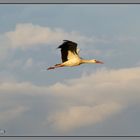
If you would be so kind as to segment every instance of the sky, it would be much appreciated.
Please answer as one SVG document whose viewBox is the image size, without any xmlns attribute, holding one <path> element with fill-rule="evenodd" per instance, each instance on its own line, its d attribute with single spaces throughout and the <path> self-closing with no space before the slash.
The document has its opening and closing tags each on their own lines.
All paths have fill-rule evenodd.
<svg viewBox="0 0 140 140">
<path fill-rule="evenodd" d="M 0 30 L 0 129 L 6 130 L 5 135 L 13 136 L 24 135 L 49 136 L 47 135 L 81 136 L 85 135 L 92 136 L 97 135 L 101 136 L 110 135 L 140 135 L 140 108 L 139 110 L 140 102 L 140 58 L 139 54 L 140 50 L 140 44 L 139 40 L 140 34 L 140 20 L 139 16 L 140 10 L 140 5 L 114 4 L 58 4 L 5 4 L 0 4 L 0 19 L 1 23 Z M 46 71 L 48 67 L 61 62 L 61 57 L 60 50 L 56 49 L 65 39 L 77 42 L 80 49 L 80 57 L 87 59 L 95 59 L 103 61 L 104 65 L 94 64 L 87 64 L 74 67 L 69 67 Z"/>
</svg>

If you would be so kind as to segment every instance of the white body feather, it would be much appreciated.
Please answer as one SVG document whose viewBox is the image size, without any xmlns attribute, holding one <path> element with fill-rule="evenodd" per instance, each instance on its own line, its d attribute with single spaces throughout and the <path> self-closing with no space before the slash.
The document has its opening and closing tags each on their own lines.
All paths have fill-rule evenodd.
<svg viewBox="0 0 140 140">
<path fill-rule="evenodd" d="M 76 58 L 69 59 L 69 60 L 64 62 L 64 63 L 61 64 L 64 66 L 76 66 L 81 64 L 81 59 L 77 57 L 78 58 L 74 57 Z"/>
</svg>

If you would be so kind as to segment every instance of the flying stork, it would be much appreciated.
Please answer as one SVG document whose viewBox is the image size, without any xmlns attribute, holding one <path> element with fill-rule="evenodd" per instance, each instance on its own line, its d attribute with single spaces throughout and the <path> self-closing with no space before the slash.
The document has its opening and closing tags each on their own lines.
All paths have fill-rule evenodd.
<svg viewBox="0 0 140 140">
<path fill-rule="evenodd" d="M 57 48 L 61 49 L 61 55 L 62 63 L 54 65 L 54 66 L 48 68 L 47 70 L 55 69 L 56 68 L 68 66 L 69 67 L 74 66 L 78 66 L 78 65 L 86 63 L 102 64 L 104 63 L 95 59 L 90 60 L 86 60 L 81 58 L 80 57 L 78 53 L 79 53 L 79 50 L 77 48 L 77 43 L 67 40 L 63 40 L 65 41 Z"/>
</svg>

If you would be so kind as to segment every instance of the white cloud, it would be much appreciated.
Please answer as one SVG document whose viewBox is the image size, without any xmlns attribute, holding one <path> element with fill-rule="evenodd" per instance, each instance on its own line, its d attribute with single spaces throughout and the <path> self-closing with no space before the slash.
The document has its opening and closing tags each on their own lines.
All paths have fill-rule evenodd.
<svg viewBox="0 0 140 140">
<path fill-rule="evenodd" d="M 63 131 L 67 131 L 75 128 L 79 128 L 85 126 L 100 122 L 111 116 L 113 114 L 121 110 L 122 108 L 123 107 L 119 104 L 114 102 L 110 102 L 112 103 L 101 104 L 94 106 L 74 106 L 69 108 L 68 110 L 61 112 L 56 113 L 51 116 L 48 119 L 49 122 L 55 122 L 54 125 L 54 127 L 59 128 L 59 130 Z"/>
<path fill-rule="evenodd" d="M 31 103 L 33 103 L 35 98 L 34 97 L 38 96 L 42 97 L 46 95 L 43 93 L 47 93 L 47 91 L 48 91 L 46 87 L 42 87 L 31 84 L 33 83 L 25 82 L 19 82 L 15 80 L 16 81 L 6 81 L 0 82 L 0 118 L 0 123 L 4 124 L 3 125 L 8 123 L 10 125 L 12 121 L 17 119 L 17 118 L 22 120 L 24 113 L 25 113 L 29 110 L 33 111 L 32 110 L 33 108 L 32 106 L 36 105 Z M 28 99 L 31 98 L 30 100 Z M 16 124 L 15 125 L 16 127 Z"/>
<path fill-rule="evenodd" d="M 65 84 L 59 83 L 56 84 L 51 87 L 50 88 L 57 98 L 60 99 L 61 97 L 60 103 L 62 106 L 61 111 L 56 111 L 54 114 L 50 115 L 48 122 L 50 121 L 53 127 L 54 128 L 58 128 L 58 130 L 69 130 L 81 127 L 82 126 L 94 125 L 96 123 L 104 121 L 115 113 L 119 113 L 122 110 L 132 105 L 132 104 L 139 103 L 140 99 L 139 93 L 140 91 L 139 82 L 140 84 L 140 68 L 138 67 L 136 68 L 132 68 L 116 70 L 101 70 L 89 75 L 84 76 L 81 78 L 68 81 Z"/>
<path fill-rule="evenodd" d="M 47 87 L 43 87 L 34 85 L 32 83 L 28 82 L 24 82 L 20 83 L 20 82 L 15 81 L 13 82 L 4 82 L 0 84 L 0 92 L 9 94 L 16 94 L 14 95 L 19 94 L 30 95 L 34 94 L 33 95 L 37 94 L 46 93 L 47 91 Z"/>
<path fill-rule="evenodd" d="M 45 26 L 35 25 L 31 23 L 22 23 L 16 25 L 15 30 L 7 32 L 3 35 L 9 42 L 12 47 L 17 47 L 28 48 L 32 46 L 42 44 L 55 45 L 61 43 L 63 39 L 64 40 L 66 39 L 75 41 L 79 43 L 79 42 L 88 44 L 89 43 L 93 43 L 91 44 L 98 43 L 111 43 L 115 41 L 117 42 L 126 43 L 135 42 L 139 39 L 133 36 L 119 36 L 115 37 L 103 36 L 101 37 L 100 35 L 100 38 L 93 35 L 91 36 L 86 36 L 77 31 L 74 31 L 68 32 L 63 29 L 59 28 L 52 28 Z"/>
<path fill-rule="evenodd" d="M 62 29 L 58 28 L 55 28 L 53 29 L 49 27 L 43 27 L 38 25 L 34 25 L 30 23 L 26 23 L 24 24 L 18 24 L 16 25 L 16 29 L 13 31 L 12 31 L 5 33 L 6 37 L 10 40 L 11 45 L 14 47 L 18 47 L 27 48 L 30 46 L 37 44 L 53 44 L 60 43 L 63 41 L 61 40 L 67 39 L 81 42 L 88 43 L 103 42 L 107 42 L 107 41 L 103 39 L 99 39 L 95 37 L 88 37 L 81 34 L 76 31 L 67 32 Z"/>
<path fill-rule="evenodd" d="M 139 96 L 140 88 L 139 84 L 140 82 L 140 67 L 135 68 L 130 68 L 114 70 L 110 70 L 104 69 L 90 74 L 84 75 L 80 78 L 69 80 L 64 81 L 64 83 L 57 83 L 51 86 L 38 86 L 28 82 L 22 82 L 12 81 L 10 82 L 6 81 L 0 83 L 0 101 L 1 107 L 6 105 L 7 110 L 0 112 L 3 114 L 1 118 L 2 121 L 6 122 L 15 118 L 19 115 L 22 120 L 22 116 L 17 113 L 18 112 L 24 113 L 24 109 L 14 109 L 15 115 L 9 115 L 9 117 L 4 120 L 4 116 L 10 112 L 11 106 L 21 106 L 24 108 L 28 108 L 32 111 L 34 110 L 33 106 L 44 106 L 41 99 L 46 100 L 46 104 L 44 108 L 42 108 L 42 113 L 46 112 L 46 117 L 44 120 L 40 120 L 40 126 L 43 122 L 44 127 L 59 131 L 70 131 L 75 129 L 79 129 L 82 127 L 94 126 L 94 124 L 100 123 L 107 120 L 111 118 L 118 113 L 119 113 L 135 103 L 139 105 L 140 99 L 140 94 Z M 34 97 L 38 97 L 39 102 L 33 101 Z M 21 98 L 19 102 L 16 97 Z"/>
</svg>

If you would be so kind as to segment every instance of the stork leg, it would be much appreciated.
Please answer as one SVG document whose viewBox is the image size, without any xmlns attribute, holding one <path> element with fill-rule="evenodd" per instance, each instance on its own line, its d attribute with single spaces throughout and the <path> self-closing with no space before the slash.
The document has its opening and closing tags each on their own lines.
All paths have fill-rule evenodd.
<svg viewBox="0 0 140 140">
<path fill-rule="evenodd" d="M 48 68 L 47 70 L 55 69 L 56 68 L 63 67 L 65 65 L 61 64 L 57 64 L 53 66 Z"/>
<path fill-rule="evenodd" d="M 60 64 L 56 64 L 53 66 L 58 66 L 62 64 Z"/>
</svg>

